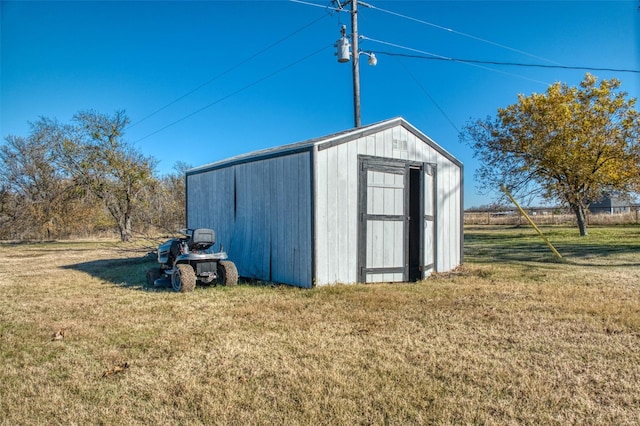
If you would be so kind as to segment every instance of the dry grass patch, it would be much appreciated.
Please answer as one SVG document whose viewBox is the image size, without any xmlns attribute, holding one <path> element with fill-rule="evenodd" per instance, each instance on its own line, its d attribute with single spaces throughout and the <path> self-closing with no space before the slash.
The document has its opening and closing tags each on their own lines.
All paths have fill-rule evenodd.
<svg viewBox="0 0 640 426">
<path fill-rule="evenodd" d="M 286 287 L 242 284 L 234 288 L 200 288 L 189 294 L 144 290 L 144 270 L 153 263 L 141 253 L 124 252 L 115 243 L 52 243 L 40 245 L 0 245 L 0 363 L 0 423 L 5 424 L 372 424 L 638 424 L 640 420 L 640 280 L 637 270 L 640 254 L 627 251 L 604 251 L 604 255 L 573 256 L 563 263 L 550 262 L 541 251 L 530 259 L 513 258 L 513 245 L 537 247 L 521 230 L 469 230 L 467 263 L 462 269 L 415 284 L 337 286 L 304 290 Z M 130 366 L 120 373 L 102 376 L 106 370 L 126 362 Z M 63 340 L 51 341 L 53 331 L 66 329 Z"/>
</svg>

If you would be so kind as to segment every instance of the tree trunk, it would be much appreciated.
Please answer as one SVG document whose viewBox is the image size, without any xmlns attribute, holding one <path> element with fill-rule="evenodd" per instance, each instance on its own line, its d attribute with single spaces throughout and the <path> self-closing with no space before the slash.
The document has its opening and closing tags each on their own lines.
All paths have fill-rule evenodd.
<svg viewBox="0 0 640 426">
<path fill-rule="evenodd" d="M 121 242 L 129 242 L 132 236 L 131 225 L 131 217 L 128 215 L 124 215 L 126 216 L 118 220 L 118 226 L 121 238 Z"/>
<path fill-rule="evenodd" d="M 573 210 L 576 215 L 580 236 L 585 236 L 589 233 L 587 232 L 586 213 L 586 208 L 580 204 L 576 203 L 571 205 L 571 209 Z"/>
</svg>

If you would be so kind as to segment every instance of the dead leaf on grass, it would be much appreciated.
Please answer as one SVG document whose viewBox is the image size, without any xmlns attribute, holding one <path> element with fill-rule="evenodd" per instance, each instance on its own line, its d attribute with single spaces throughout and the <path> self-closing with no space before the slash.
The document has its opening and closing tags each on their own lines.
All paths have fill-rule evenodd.
<svg viewBox="0 0 640 426">
<path fill-rule="evenodd" d="M 129 364 L 126 362 L 123 363 L 115 366 L 110 369 L 106 370 L 102 375 L 102 377 L 106 377 L 114 374 L 121 373 L 125 371 L 129 368 Z"/>
<path fill-rule="evenodd" d="M 66 330 L 64 329 L 60 329 L 60 330 L 53 332 L 51 340 L 54 341 L 62 340 L 65 338 Z"/>
</svg>

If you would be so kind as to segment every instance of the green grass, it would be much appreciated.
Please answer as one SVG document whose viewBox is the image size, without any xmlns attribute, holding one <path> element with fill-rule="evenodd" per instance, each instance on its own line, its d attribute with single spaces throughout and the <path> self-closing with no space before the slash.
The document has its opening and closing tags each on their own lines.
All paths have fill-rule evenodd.
<svg viewBox="0 0 640 426">
<path fill-rule="evenodd" d="M 144 288 L 144 273 L 154 260 L 114 242 L 59 242 L 40 244 L 0 244 L 0 424 L 519 424 L 639 424 L 640 416 L 640 227 L 593 228 L 589 237 L 579 238 L 574 229 L 550 228 L 544 230 L 566 259 L 558 263 L 532 229 L 467 228 L 464 268 L 414 284 L 333 286 L 308 290 L 247 282 L 233 288 L 199 288 L 187 294 Z M 125 372 L 102 378 L 103 371 L 126 361 L 130 366 Z M 65 327 L 66 339 L 51 342 L 51 332 Z"/>
<path fill-rule="evenodd" d="M 589 235 L 580 238 L 575 228 L 541 227 L 543 233 L 560 253 L 566 262 L 588 265 L 590 259 L 598 263 L 612 262 L 622 264 L 628 261 L 632 263 L 638 261 L 637 255 L 640 251 L 640 226 L 601 227 L 593 227 L 589 229 Z M 488 227 L 476 226 L 467 228 L 465 238 L 465 252 L 466 260 L 471 262 L 486 263 L 497 261 L 505 262 L 532 261 L 544 262 L 554 260 L 555 256 L 534 230 L 529 227 Z"/>
</svg>

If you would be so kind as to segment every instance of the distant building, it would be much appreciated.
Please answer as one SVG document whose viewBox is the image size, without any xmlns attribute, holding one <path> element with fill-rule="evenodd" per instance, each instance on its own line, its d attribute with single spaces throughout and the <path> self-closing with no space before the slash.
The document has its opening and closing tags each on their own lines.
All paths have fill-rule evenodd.
<svg viewBox="0 0 640 426">
<path fill-rule="evenodd" d="M 589 210 L 592 214 L 612 214 L 627 213 L 631 211 L 630 201 L 627 197 L 621 196 L 611 195 L 607 195 L 599 201 L 591 203 Z"/>
</svg>

